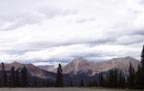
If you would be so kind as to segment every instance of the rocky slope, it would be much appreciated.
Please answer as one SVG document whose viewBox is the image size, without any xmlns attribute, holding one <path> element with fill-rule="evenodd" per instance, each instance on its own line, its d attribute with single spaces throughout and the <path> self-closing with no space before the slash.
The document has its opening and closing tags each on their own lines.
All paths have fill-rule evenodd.
<svg viewBox="0 0 144 91">
<path fill-rule="evenodd" d="M 91 75 L 95 75 L 95 74 L 103 71 L 107 71 L 112 69 L 115 68 L 121 69 L 123 72 L 128 73 L 128 70 L 130 62 L 131 62 L 133 66 L 135 69 L 136 71 L 137 69 L 137 67 L 139 63 L 139 61 L 131 57 L 117 58 L 116 58 L 106 61 L 99 62 L 89 61 L 83 58 L 79 57 L 80 58 L 76 58 L 74 59 L 68 64 L 63 67 L 63 73 L 66 74 L 76 74 L 85 73 Z M 54 72 L 56 72 L 56 68 L 52 66 L 40 66 L 38 67 L 44 70 L 49 71 L 56 73 Z"/>
<path fill-rule="evenodd" d="M 51 72 L 55 72 L 56 68 L 55 66 L 51 65 L 42 65 L 38 66 L 40 69 Z"/>
<path fill-rule="evenodd" d="M 12 62 L 14 63 L 6 64 L 5 63 L 5 68 L 6 70 L 10 70 L 12 67 L 13 65 L 15 67 L 15 71 L 16 70 L 20 68 L 23 68 L 25 66 L 26 67 L 28 71 L 31 76 L 35 76 L 41 78 L 48 78 L 53 79 L 54 77 L 52 76 L 56 75 L 54 73 L 43 70 L 37 67 L 32 64 L 23 64 L 16 62 Z M 2 69 L 2 65 L 0 63 L 0 71 Z"/>
<path fill-rule="evenodd" d="M 115 58 L 111 60 L 107 61 L 99 62 L 95 62 L 89 61 L 85 59 L 81 58 L 76 58 L 73 60 L 72 61 L 72 62 L 66 65 L 63 69 L 63 73 L 66 74 L 73 74 L 86 73 L 90 75 L 95 75 L 95 74 L 103 71 L 107 71 L 111 69 L 116 68 L 120 69 L 126 73 L 128 72 L 128 70 L 130 62 L 131 62 L 133 66 L 135 69 L 136 71 L 137 69 L 137 67 L 139 63 L 139 61 L 131 57 L 126 57 L 122 58 Z"/>
</svg>

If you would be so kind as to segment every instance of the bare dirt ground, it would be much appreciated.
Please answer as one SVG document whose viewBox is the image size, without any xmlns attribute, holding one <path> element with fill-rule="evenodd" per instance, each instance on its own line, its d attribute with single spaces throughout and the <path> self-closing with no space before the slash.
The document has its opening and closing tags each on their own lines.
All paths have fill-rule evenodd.
<svg viewBox="0 0 144 91">
<path fill-rule="evenodd" d="M 104 89 L 100 89 L 92 88 L 88 89 L 90 88 L 0 88 L 0 91 L 118 91 L 116 90 Z M 117 90 L 119 91 L 128 91 L 126 90 Z"/>
</svg>

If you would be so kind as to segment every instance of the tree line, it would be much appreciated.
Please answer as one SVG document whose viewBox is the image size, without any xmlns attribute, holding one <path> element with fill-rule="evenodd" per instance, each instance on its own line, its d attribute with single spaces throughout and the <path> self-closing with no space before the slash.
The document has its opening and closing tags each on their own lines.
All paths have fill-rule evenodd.
<svg viewBox="0 0 144 91">
<path fill-rule="evenodd" d="M 28 72 L 28 70 L 25 66 L 22 68 L 15 69 L 15 68 L 13 65 L 10 70 L 6 70 L 4 62 L 3 64 L 2 62 L 1 67 L 2 67 L 0 73 L 0 87 L 51 87 L 55 86 L 55 82 L 52 80 L 39 78 L 35 76 L 31 76 Z"/>
<path fill-rule="evenodd" d="M 14 70 L 16 69 L 12 66 L 13 67 L 9 70 L 6 70 L 5 67 L 4 63 L 1 64 L 2 66 L 1 70 L 2 69 L 0 72 L 1 73 L 0 76 L 0 87 L 26 87 L 28 84 L 28 76 L 26 67 L 24 67 L 21 69 Z"/>
</svg>

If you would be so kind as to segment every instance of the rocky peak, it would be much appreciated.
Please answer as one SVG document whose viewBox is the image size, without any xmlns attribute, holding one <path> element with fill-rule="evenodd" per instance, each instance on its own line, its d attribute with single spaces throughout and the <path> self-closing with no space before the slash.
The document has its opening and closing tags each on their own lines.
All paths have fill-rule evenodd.
<svg viewBox="0 0 144 91">
<path fill-rule="evenodd" d="M 85 63 L 89 61 L 81 57 L 76 57 L 78 58 L 74 58 L 71 62 L 73 64 L 77 65 L 81 63 Z"/>
</svg>

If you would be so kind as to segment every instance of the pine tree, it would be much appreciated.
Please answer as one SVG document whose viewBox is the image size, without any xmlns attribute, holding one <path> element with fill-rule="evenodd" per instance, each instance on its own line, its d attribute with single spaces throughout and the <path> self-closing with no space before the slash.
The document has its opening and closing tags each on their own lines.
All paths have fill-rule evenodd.
<svg viewBox="0 0 144 91">
<path fill-rule="evenodd" d="M 134 89 L 135 85 L 135 71 L 133 67 L 131 62 L 130 61 L 129 72 L 129 73 L 127 85 L 129 89 Z"/>
<path fill-rule="evenodd" d="M 107 85 L 107 87 L 114 87 L 114 80 L 113 77 L 114 79 L 114 74 L 113 70 L 110 70 L 108 74 Z"/>
<path fill-rule="evenodd" d="M 37 81 L 37 77 L 35 75 L 34 78 L 34 82 L 33 87 L 38 87 Z"/>
<path fill-rule="evenodd" d="M 116 69 L 112 69 L 111 71 L 110 69 L 107 79 L 108 77 L 107 82 L 107 86 L 112 88 L 116 88 L 118 83 L 118 70 Z"/>
<path fill-rule="evenodd" d="M 42 80 L 42 87 L 47 87 L 47 80 Z"/>
<path fill-rule="evenodd" d="M 109 71 L 106 75 L 105 80 L 105 87 L 109 87 Z"/>
<path fill-rule="evenodd" d="M 60 63 L 57 69 L 56 82 L 56 87 L 63 87 L 63 81 L 62 68 L 61 64 Z"/>
<path fill-rule="evenodd" d="M 2 65 L 2 87 L 7 87 L 7 74 L 5 70 L 5 66 L 3 62 Z"/>
<path fill-rule="evenodd" d="M 20 81 L 20 73 L 18 68 L 15 73 L 15 75 L 16 87 L 20 87 L 21 86 Z"/>
<path fill-rule="evenodd" d="M 142 70 L 144 73 L 144 45 L 142 50 L 141 57 L 141 64 Z"/>
<path fill-rule="evenodd" d="M 84 82 L 85 81 L 81 80 L 80 85 L 82 88 L 84 86 Z"/>
<path fill-rule="evenodd" d="M 102 87 L 104 86 L 104 79 L 102 71 L 99 75 L 99 86 Z"/>
<path fill-rule="evenodd" d="M 126 82 L 125 77 L 122 71 L 120 70 L 119 74 L 118 85 L 119 88 L 125 88 Z"/>
<path fill-rule="evenodd" d="M 73 81 L 70 82 L 70 87 L 73 87 Z"/>
<path fill-rule="evenodd" d="M 0 87 L 2 87 L 2 74 L 0 74 Z M 2 73 L 1 70 L 0 73 Z"/>
<path fill-rule="evenodd" d="M 135 82 L 136 86 L 136 89 L 144 89 L 144 45 L 142 50 L 141 57 L 141 65 L 138 66 L 138 70 L 136 74 L 136 78 Z"/>
<path fill-rule="evenodd" d="M 118 86 L 118 69 L 114 69 L 114 88 L 117 88 Z"/>
<path fill-rule="evenodd" d="M 15 67 L 14 69 L 13 65 L 10 71 L 11 75 L 10 76 L 10 85 L 11 87 L 15 87 L 16 85 L 16 84 L 15 71 Z"/>
<path fill-rule="evenodd" d="M 22 83 L 22 87 L 27 87 L 28 85 L 28 75 L 26 67 L 24 66 L 21 71 L 21 77 Z"/>
</svg>

